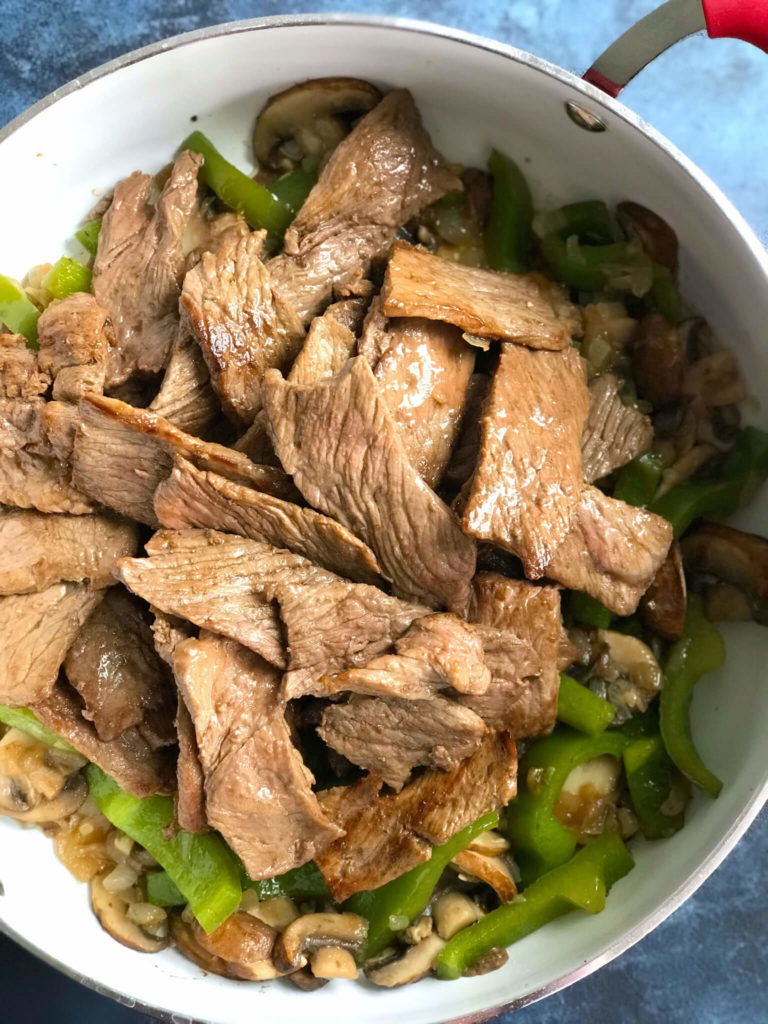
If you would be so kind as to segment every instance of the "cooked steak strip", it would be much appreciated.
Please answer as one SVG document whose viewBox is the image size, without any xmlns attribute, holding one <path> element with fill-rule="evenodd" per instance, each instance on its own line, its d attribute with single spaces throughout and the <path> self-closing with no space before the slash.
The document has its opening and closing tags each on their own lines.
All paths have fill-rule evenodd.
<svg viewBox="0 0 768 1024">
<path fill-rule="evenodd" d="M 185 151 L 178 157 L 155 207 L 149 203 L 154 181 L 150 176 L 136 172 L 115 187 L 112 202 L 103 217 L 93 275 L 93 296 L 111 317 L 117 343 L 110 351 L 107 364 L 107 384 L 119 384 L 136 372 L 157 373 L 165 366 L 178 331 L 178 301 L 186 264 L 183 248 L 184 231 L 197 208 L 197 174 L 202 158 L 197 154 Z"/>
<path fill-rule="evenodd" d="M 62 300 L 54 300 L 43 312 L 38 321 L 39 364 L 42 369 L 54 377 L 53 399 L 76 402 L 86 393 L 103 393 L 107 363 L 114 340 L 107 313 L 90 293 L 77 292 Z"/>
<path fill-rule="evenodd" d="M 79 414 L 77 406 L 67 401 L 49 401 L 44 405 L 41 415 L 42 428 L 47 439 L 50 449 L 55 457 L 64 462 L 71 462 L 76 433 L 79 422 Z"/>
<path fill-rule="evenodd" d="M 547 576 L 569 588 L 586 592 L 618 615 L 625 616 L 632 614 L 666 556 L 672 540 L 672 527 L 667 521 L 654 514 L 608 497 L 595 487 L 586 487 L 575 513 L 571 531 L 558 548 L 545 571 Z"/>
<path fill-rule="evenodd" d="M 504 339 L 537 349 L 561 350 L 568 347 L 573 337 L 582 332 L 578 311 L 552 283 L 537 275 L 500 273 L 459 264 L 403 242 L 397 242 L 393 248 L 381 294 L 383 312 L 390 317 L 421 317 L 453 324 L 465 331 L 481 337 Z"/>
<path fill-rule="evenodd" d="M 332 789 L 320 795 L 321 809 L 347 833 L 314 859 L 328 883 L 335 900 L 343 900 L 361 890 L 375 888 L 428 859 L 431 852 L 428 843 L 443 843 L 477 818 L 508 803 L 516 793 L 517 758 L 514 744 L 504 736 L 491 735 L 484 740 L 474 754 L 449 771 L 428 770 L 395 795 L 377 796 L 379 781 L 371 775 L 352 787 Z"/>
<path fill-rule="evenodd" d="M 113 570 L 120 558 L 135 554 L 139 545 L 137 524 L 106 514 L 87 516 L 53 515 L 20 510 L 0 514 L 0 594 L 21 594 L 43 590 L 60 581 L 75 582 L 89 581 L 97 590 L 114 583 Z"/>
<path fill-rule="evenodd" d="M 71 468 L 56 453 L 46 434 L 44 415 L 48 404 L 41 398 L 7 400 L 0 398 L 0 503 L 23 508 L 35 508 L 43 512 L 81 515 L 93 511 L 93 505 L 82 492 L 73 485 Z"/>
<path fill-rule="evenodd" d="M 375 583 L 378 578 L 378 565 L 372 551 L 356 537 L 335 521 L 312 510 L 233 482 L 213 473 L 199 470 L 184 459 L 177 459 L 171 474 L 157 489 L 154 500 L 157 517 L 163 526 L 178 530 L 197 527 L 215 529 L 253 539 L 295 552 L 331 571 L 353 580 Z"/>
<path fill-rule="evenodd" d="M 583 360 L 573 347 L 562 352 L 539 352 L 516 345 L 504 344 L 481 421 L 482 445 L 464 516 L 464 528 L 468 533 L 501 546 L 522 559 L 528 577 L 539 577 L 570 529 L 573 512 L 580 499 L 583 482 L 581 458 L 581 439 L 589 407 Z"/>
<path fill-rule="evenodd" d="M 159 526 L 153 503 L 155 488 L 170 474 L 175 456 L 183 456 L 203 468 L 213 470 L 224 476 L 286 498 L 294 497 L 295 491 L 283 473 L 276 468 L 253 464 L 246 456 L 219 445 L 185 434 L 164 418 L 148 410 L 138 409 L 116 400 L 94 395 L 82 399 L 80 406 L 80 424 L 76 435 L 73 458 L 73 475 L 78 487 L 99 502 L 150 526 Z"/>
<path fill-rule="evenodd" d="M 176 649 L 174 667 L 178 685 L 193 721 L 205 780 L 206 813 L 209 824 L 218 830 L 242 860 L 251 879 L 269 878 L 306 863 L 343 833 L 324 815 L 311 789 L 313 778 L 292 743 L 280 694 L 280 674 L 260 657 L 232 641 L 208 634 L 182 642 Z"/>
<path fill-rule="evenodd" d="M 199 344 L 186 325 L 182 324 L 176 337 L 159 391 L 149 406 L 150 411 L 162 416 L 180 430 L 196 436 L 202 436 L 221 413 L 221 404 L 211 385 L 209 372 Z"/>
<path fill-rule="evenodd" d="M 153 749 L 137 728 L 128 729 L 115 740 L 107 743 L 100 739 L 92 723 L 86 721 L 82 714 L 82 702 L 76 691 L 65 682 L 60 681 L 47 698 L 33 705 L 33 711 L 47 727 L 66 740 L 87 759 L 97 765 L 119 784 L 121 788 L 141 799 L 157 793 L 168 794 L 174 792 L 176 750 L 172 747 Z"/>
<path fill-rule="evenodd" d="M 447 770 L 475 752 L 488 729 L 480 718 L 470 710 L 437 695 L 428 700 L 404 700 L 388 697 L 382 698 L 353 696 L 348 703 L 331 705 L 325 711 L 318 733 L 326 743 L 353 763 L 383 778 L 384 782 L 397 791 L 401 789 L 415 767 L 423 765 Z"/>
<path fill-rule="evenodd" d="M 319 180 L 286 233 L 284 252 L 268 264 L 275 288 L 281 291 L 307 324 L 330 299 L 334 290 L 338 293 L 367 273 L 371 260 L 387 253 L 397 230 L 424 207 L 450 192 L 462 189 L 461 182 L 443 164 L 424 129 L 411 94 L 404 89 L 391 92 L 357 124 L 347 138 L 337 146 L 322 171 Z"/>
<path fill-rule="evenodd" d="M 66 654 L 86 620 L 105 594 L 80 583 L 57 583 L 37 593 L 0 597 L 0 635 L 3 639 L 0 645 L 0 702 L 15 707 L 33 704 L 48 697 L 55 683 Z"/>
<path fill-rule="evenodd" d="M 272 591 L 277 601 L 289 651 L 288 671 L 284 677 L 284 694 L 287 699 L 325 690 L 315 685 L 322 676 L 335 674 L 353 666 L 362 665 L 389 649 L 394 641 L 417 619 L 429 613 L 428 609 L 388 596 L 376 587 L 350 583 L 343 579 L 298 585 L 290 584 L 274 587 Z"/>
<path fill-rule="evenodd" d="M 260 230 L 246 237 L 228 239 L 216 253 L 206 253 L 185 279 L 180 303 L 199 341 L 211 375 L 211 383 L 219 396 L 225 411 L 235 423 L 249 425 L 262 406 L 261 383 L 266 368 L 288 369 L 300 349 L 304 334 L 302 323 L 292 308 L 272 285 L 269 271 L 260 258 L 266 233 Z"/>
<path fill-rule="evenodd" d="M 135 593 L 163 612 L 185 619 L 201 627 L 237 640 L 280 667 L 285 667 L 282 633 L 276 609 L 266 591 L 281 582 L 330 581 L 337 578 L 298 555 L 255 541 L 212 531 L 192 530 L 183 532 L 161 531 L 146 545 L 149 558 L 122 559 L 116 575 Z"/>
<path fill-rule="evenodd" d="M 315 318 L 312 322 L 301 350 L 297 356 L 288 375 L 288 380 L 296 384 L 309 384 L 335 376 L 344 366 L 347 360 L 356 354 L 357 342 L 355 334 L 347 327 L 340 323 L 331 306 L 324 315 Z"/>
<path fill-rule="evenodd" d="M 582 462 L 584 478 L 589 483 L 602 478 L 649 449 L 653 439 L 653 427 L 650 418 L 632 406 L 624 404 L 619 394 L 619 381 L 611 374 L 602 374 L 594 379 L 589 386 L 590 407 L 582 439 Z"/>
<path fill-rule="evenodd" d="M 25 336 L 18 334 L 0 334 L 0 397 L 8 399 L 28 399 L 44 394 L 51 385 L 51 375 L 40 367 L 38 353 L 28 347 Z"/>
<path fill-rule="evenodd" d="M 83 699 L 85 705 L 83 717 L 92 722 L 100 739 L 107 742 L 114 740 L 132 726 L 138 726 L 151 747 L 173 744 L 176 738 L 173 722 L 175 711 L 174 688 L 165 666 L 155 651 L 148 609 L 122 587 L 115 586 L 110 589 L 83 626 L 66 656 L 64 667 L 67 678 Z"/>
<path fill-rule="evenodd" d="M 155 649 L 160 658 L 168 665 L 172 667 L 175 648 L 177 644 L 193 635 L 197 635 L 197 631 L 193 625 L 185 620 L 173 615 L 168 615 L 157 608 L 151 607 L 153 618 L 151 627 Z"/>
<path fill-rule="evenodd" d="M 382 573 L 391 580 L 398 596 L 437 607 L 446 606 L 462 611 L 466 604 L 475 563 L 475 544 L 463 534 L 455 516 L 419 477 L 407 458 L 399 434 L 365 358 L 350 359 L 341 373 L 332 379 L 305 386 L 285 382 L 275 370 L 267 373 L 264 388 L 272 440 L 280 461 L 310 504 L 337 519 L 375 551 Z"/>
<path fill-rule="evenodd" d="M 492 377 L 484 372 L 471 375 L 467 391 L 464 413 L 456 442 L 443 478 L 443 484 L 450 487 L 461 489 L 467 484 L 475 471 L 481 446 L 481 420 L 482 408 L 491 387 Z M 457 514 L 463 514 L 466 501 L 460 509 L 454 508 Z M 470 486 L 466 486 L 466 497 L 468 501 Z"/>
<path fill-rule="evenodd" d="M 200 833 L 208 830 L 205 805 L 205 781 L 193 721 L 184 700 L 179 698 L 176 721 L 179 750 L 177 765 L 176 819 L 180 828 L 195 833 Z"/>
</svg>

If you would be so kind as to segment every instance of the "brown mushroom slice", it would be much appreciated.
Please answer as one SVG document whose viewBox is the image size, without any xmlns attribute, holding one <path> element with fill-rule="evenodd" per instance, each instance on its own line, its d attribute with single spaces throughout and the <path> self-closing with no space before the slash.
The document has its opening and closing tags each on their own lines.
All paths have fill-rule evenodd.
<svg viewBox="0 0 768 1024">
<path fill-rule="evenodd" d="M 713 622 L 728 621 L 752 621 L 752 603 L 740 589 L 722 581 L 717 581 L 703 586 L 702 593 L 704 611 L 706 618 Z"/>
<path fill-rule="evenodd" d="M 334 946 L 328 946 L 318 950 L 311 956 L 310 965 L 312 973 L 315 978 L 327 980 L 339 978 L 356 979 L 358 975 L 358 968 L 354 957 L 348 950 Z"/>
<path fill-rule="evenodd" d="M 320 160 L 329 154 L 348 133 L 350 116 L 363 114 L 378 104 L 382 97 L 381 92 L 369 82 L 351 77 L 330 77 L 310 80 L 293 86 L 270 97 L 257 118 L 253 139 L 254 154 L 261 167 L 279 171 L 287 170 L 306 156 Z M 295 144 L 292 152 L 280 154 L 281 144 L 293 139 Z"/>
<path fill-rule="evenodd" d="M 367 940 L 368 922 L 361 916 L 351 913 L 322 912 L 301 916 L 286 927 L 275 947 L 274 960 L 278 968 L 301 967 L 306 957 L 325 947 L 338 947 L 358 956 L 362 955 Z"/>
<path fill-rule="evenodd" d="M 684 347 L 679 333 L 674 325 L 658 313 L 652 312 L 645 315 L 640 321 L 632 344 L 631 355 L 632 374 L 636 382 L 639 394 L 656 408 L 661 408 L 675 403 L 680 399 L 686 362 Z"/>
<path fill-rule="evenodd" d="M 509 955 L 507 950 L 502 947 L 494 947 L 475 961 L 471 966 L 464 971 L 463 977 L 474 977 L 490 973 L 504 966 L 509 961 Z"/>
<path fill-rule="evenodd" d="M 255 890 L 247 889 L 243 894 L 240 905 L 240 910 L 249 914 L 278 932 L 282 932 L 287 926 L 299 917 L 299 911 L 293 900 L 287 897 L 276 897 L 260 900 Z"/>
<path fill-rule="evenodd" d="M 761 624 L 768 625 L 768 539 L 719 524 L 704 524 L 688 534 L 681 543 L 683 558 L 686 566 L 690 571 L 710 575 L 739 589 L 751 603 L 752 617 Z"/>
<path fill-rule="evenodd" d="M 628 201 L 617 204 L 616 217 L 627 238 L 631 241 L 637 241 L 648 255 L 657 263 L 673 272 L 678 266 L 678 240 L 675 232 L 666 221 L 653 211 L 635 202 Z"/>
<path fill-rule="evenodd" d="M 659 664 L 650 648 L 637 638 L 613 630 L 596 630 L 595 638 L 601 650 L 599 655 L 591 667 L 588 686 L 615 706 L 617 711 L 614 725 L 621 724 L 634 714 L 644 711 L 662 687 L 662 672 Z"/>
<path fill-rule="evenodd" d="M 185 921 L 181 916 L 174 914 L 170 918 L 170 935 L 176 947 L 182 955 L 201 968 L 205 972 L 228 978 L 237 978 L 228 963 L 220 957 L 212 953 L 198 942 L 190 924 Z"/>
<path fill-rule="evenodd" d="M 500 856 L 507 852 L 510 847 L 510 843 L 502 834 L 495 830 L 488 830 L 481 833 L 472 840 L 467 848 L 488 856 Z"/>
<path fill-rule="evenodd" d="M 169 939 L 152 937 L 127 917 L 128 902 L 117 892 L 109 891 L 104 885 L 105 874 L 101 873 L 93 877 L 90 883 L 92 908 L 103 927 L 110 935 L 122 944 L 139 952 L 156 953 L 167 947 Z"/>
<path fill-rule="evenodd" d="M 483 915 L 482 909 L 464 893 L 449 890 L 440 895 L 435 902 L 432 909 L 437 934 L 443 939 L 447 941 L 464 928 L 479 920 Z"/>
<path fill-rule="evenodd" d="M 673 641 L 679 639 L 683 632 L 687 603 L 687 589 L 680 546 L 676 541 L 670 549 L 668 556 L 657 572 L 650 586 L 641 600 L 639 608 L 641 616 L 647 626 L 665 638 Z"/>
<path fill-rule="evenodd" d="M 488 855 L 471 849 L 466 849 L 459 852 L 453 859 L 453 863 L 459 870 L 461 874 L 468 875 L 481 881 L 490 886 L 496 893 L 502 902 L 508 902 L 516 897 L 518 889 L 508 866 L 501 856 Z"/>
<path fill-rule="evenodd" d="M 86 761 L 75 754 L 64 754 L 53 761 L 53 751 L 16 729 L 9 729 L 0 741 L 0 813 L 21 822 L 43 824 L 60 821 L 75 813 L 85 801 L 88 790 L 84 779 L 79 770 Z"/>
<path fill-rule="evenodd" d="M 197 944 L 215 956 L 226 962 L 231 976 L 247 980 L 263 980 L 279 976 L 272 959 L 272 953 L 277 935 L 274 929 L 245 912 L 237 911 L 212 932 L 207 934 L 196 921 L 192 925 L 192 932 Z"/>
<path fill-rule="evenodd" d="M 434 932 L 416 945 L 410 947 L 402 957 L 382 967 L 367 971 L 368 980 L 376 985 L 386 987 L 398 987 L 418 980 L 425 976 L 433 967 L 438 954 L 446 944 L 445 940 Z"/>
</svg>

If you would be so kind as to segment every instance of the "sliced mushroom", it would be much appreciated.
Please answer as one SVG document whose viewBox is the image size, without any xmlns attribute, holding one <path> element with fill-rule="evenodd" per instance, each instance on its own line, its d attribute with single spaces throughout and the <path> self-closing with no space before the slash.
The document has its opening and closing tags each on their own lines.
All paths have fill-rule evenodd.
<svg viewBox="0 0 768 1024">
<path fill-rule="evenodd" d="M 328 946 L 318 950 L 312 955 L 310 963 L 311 971 L 315 978 L 330 980 L 338 978 L 355 979 L 358 975 L 358 969 L 354 956 L 347 950 L 337 947 Z"/>
<path fill-rule="evenodd" d="M 314 991 L 328 984 L 328 979 L 315 977 L 308 966 L 294 971 L 288 975 L 288 980 L 299 989 L 303 991 Z"/>
<path fill-rule="evenodd" d="M 489 829 L 489 830 L 482 832 L 471 841 L 468 847 L 470 849 L 491 856 L 500 856 L 510 849 L 509 841 L 496 830 Z"/>
<path fill-rule="evenodd" d="M 421 915 L 415 922 L 405 929 L 403 933 L 403 938 L 409 945 L 414 945 L 426 938 L 432 932 L 433 926 L 432 918 L 427 915 Z"/>
<path fill-rule="evenodd" d="M 24 823 L 48 823 L 63 820 L 77 811 L 88 795 L 87 786 L 81 772 L 72 770 L 73 763 L 78 767 L 82 764 L 81 760 L 58 762 L 50 761 L 48 748 L 16 729 L 9 729 L 0 741 L 0 812 Z"/>
<path fill-rule="evenodd" d="M 464 971 L 464 977 L 474 977 L 483 975 L 499 969 L 507 963 L 509 958 L 508 951 L 502 947 L 494 947 L 475 961 L 473 965 Z"/>
<path fill-rule="evenodd" d="M 294 901 L 286 897 L 276 897 L 260 901 L 255 891 L 251 889 L 245 892 L 241 901 L 240 909 L 273 928 L 278 932 L 282 932 L 288 925 L 299 917 L 299 911 Z"/>
<path fill-rule="evenodd" d="M 716 582 L 704 585 L 702 589 L 703 604 L 705 616 L 712 622 L 731 621 L 752 621 L 752 603 L 748 597 L 736 587 L 722 581 Z"/>
<path fill-rule="evenodd" d="M 299 917 L 285 928 L 275 947 L 274 954 L 275 962 L 280 969 L 300 966 L 305 957 L 324 947 L 331 946 L 345 949 L 357 957 L 362 955 L 367 938 L 368 922 L 358 914 L 322 912 Z"/>
<path fill-rule="evenodd" d="M 229 964 L 220 957 L 213 954 L 198 942 L 190 924 L 183 920 L 181 916 L 174 914 L 170 916 L 170 931 L 171 937 L 179 952 L 206 972 L 229 978 L 239 977 L 233 973 Z"/>
<path fill-rule="evenodd" d="M 733 353 L 728 350 L 722 349 L 706 355 L 687 366 L 683 374 L 682 387 L 683 396 L 699 398 L 709 407 L 731 406 L 740 402 L 746 397 L 746 389 Z"/>
<path fill-rule="evenodd" d="M 492 887 L 502 902 L 510 902 L 517 894 L 517 887 L 507 864 L 501 856 L 491 856 L 469 849 L 465 849 L 457 854 L 453 859 L 453 863 L 463 874 L 477 879 Z"/>
<path fill-rule="evenodd" d="M 678 264 L 678 241 L 675 231 L 659 215 L 638 203 L 628 201 L 617 204 L 616 217 L 625 234 L 630 241 L 638 241 L 646 253 L 657 263 L 674 272 Z"/>
<path fill-rule="evenodd" d="M 685 353 L 683 344 L 675 325 L 656 312 L 645 314 L 638 324 L 631 350 L 632 373 L 637 385 L 639 395 L 650 402 L 656 408 L 662 408 L 678 401 L 681 394 L 685 364 Z"/>
<path fill-rule="evenodd" d="M 690 571 L 710 575 L 739 589 L 750 603 L 752 616 L 759 623 L 768 625 L 768 539 L 719 524 L 704 524 L 688 534 L 681 543 L 685 565 Z"/>
<path fill-rule="evenodd" d="M 226 962 L 231 976 L 249 980 L 263 980 L 268 977 L 275 977 L 278 973 L 271 958 L 277 935 L 274 929 L 244 912 L 237 911 L 209 935 L 195 921 L 191 927 L 197 943 L 210 953 Z"/>
<path fill-rule="evenodd" d="M 129 904 L 119 893 L 108 890 L 104 885 L 104 873 L 92 877 L 90 884 L 92 908 L 103 927 L 110 935 L 122 944 L 139 952 L 154 953 L 167 947 L 168 939 L 151 936 L 127 916 Z"/>
<path fill-rule="evenodd" d="M 674 641 L 682 635 L 687 605 L 687 591 L 681 551 L 679 543 L 674 543 L 640 603 L 640 613 L 646 625 L 665 638 Z"/>
<path fill-rule="evenodd" d="M 662 672 L 657 660 L 648 646 L 635 637 L 609 630 L 597 630 L 595 639 L 601 651 L 590 669 L 591 673 L 587 681 L 590 688 L 611 702 L 617 709 L 614 724 L 620 724 L 632 715 L 644 711 L 661 688 Z"/>
<path fill-rule="evenodd" d="M 418 980 L 425 976 L 431 970 L 440 951 L 446 945 L 446 941 L 434 932 L 416 945 L 410 947 L 402 957 L 382 967 L 367 972 L 367 977 L 373 984 L 385 987 L 398 987 Z"/>
<path fill-rule="evenodd" d="M 483 916 L 483 910 L 463 892 L 447 891 L 439 896 L 433 905 L 433 915 L 437 932 L 440 937 L 448 942 L 456 933 L 472 924 Z"/>
<path fill-rule="evenodd" d="M 603 755 L 576 766 L 569 774 L 561 790 L 554 808 L 554 815 L 563 824 L 575 832 L 580 842 L 585 842 L 609 830 L 614 830 L 618 827 L 617 804 L 620 794 L 621 766 L 616 758 L 609 755 Z"/>
<path fill-rule="evenodd" d="M 269 98 L 258 117 L 253 138 L 254 153 L 259 165 L 277 171 L 289 170 L 306 155 L 320 160 L 329 154 L 347 134 L 350 117 L 370 111 L 383 97 L 374 85 L 360 79 L 341 77 L 330 77 L 311 80 L 291 87 Z"/>
</svg>

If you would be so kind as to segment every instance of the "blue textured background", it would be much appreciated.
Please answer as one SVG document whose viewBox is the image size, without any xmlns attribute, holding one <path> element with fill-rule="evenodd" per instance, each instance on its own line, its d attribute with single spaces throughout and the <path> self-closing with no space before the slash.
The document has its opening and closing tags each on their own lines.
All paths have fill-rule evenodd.
<svg viewBox="0 0 768 1024">
<path fill-rule="evenodd" d="M 347 0 L 271 3 L 207 0 L 69 0 L 65 3 L 0 0 L 0 126 L 55 88 L 96 65 L 149 42 L 206 25 L 254 16 L 324 10 L 395 14 L 440 22 L 511 43 L 573 70 L 583 71 L 608 43 L 655 5 L 651 0 L 465 0 L 416 0 L 394 3 Z M 668 921 L 620 959 L 574 987 L 514 1015 L 515 1024 L 604 1024 L 768 1024 L 768 815 L 764 813 L 722 868 Z M 696 37 L 683 43 L 657 61 L 624 93 L 625 102 L 673 140 L 721 186 L 768 244 L 768 57 L 741 43 Z M 48 969 L 0 936 L 0 1021 L 4 1024 L 141 1024 L 149 1020 L 87 991 Z"/>
</svg>

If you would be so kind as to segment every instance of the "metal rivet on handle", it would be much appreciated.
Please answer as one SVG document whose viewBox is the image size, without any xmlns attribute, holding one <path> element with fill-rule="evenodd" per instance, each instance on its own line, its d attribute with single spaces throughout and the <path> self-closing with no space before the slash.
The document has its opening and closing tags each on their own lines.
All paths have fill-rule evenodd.
<svg viewBox="0 0 768 1024">
<path fill-rule="evenodd" d="M 573 101 L 569 100 L 565 104 L 566 111 L 570 119 L 578 126 L 590 132 L 602 132 L 607 130 L 607 124 L 602 118 L 585 107 L 580 105 Z"/>
</svg>

